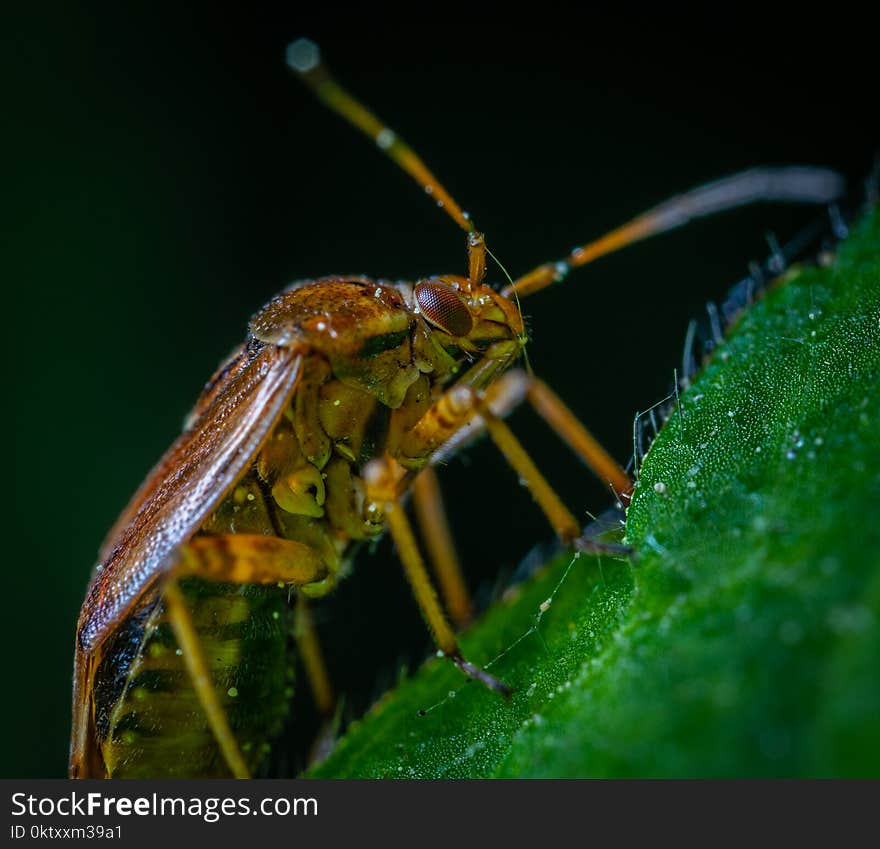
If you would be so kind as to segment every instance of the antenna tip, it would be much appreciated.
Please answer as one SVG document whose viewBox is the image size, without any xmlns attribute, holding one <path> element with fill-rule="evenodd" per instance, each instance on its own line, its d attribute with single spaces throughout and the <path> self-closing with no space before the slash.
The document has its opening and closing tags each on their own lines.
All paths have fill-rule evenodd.
<svg viewBox="0 0 880 849">
<path fill-rule="evenodd" d="M 300 38 L 288 44 L 285 55 L 287 64 L 297 73 L 305 74 L 317 68 L 321 63 L 321 56 L 319 46 L 308 38 Z"/>
</svg>

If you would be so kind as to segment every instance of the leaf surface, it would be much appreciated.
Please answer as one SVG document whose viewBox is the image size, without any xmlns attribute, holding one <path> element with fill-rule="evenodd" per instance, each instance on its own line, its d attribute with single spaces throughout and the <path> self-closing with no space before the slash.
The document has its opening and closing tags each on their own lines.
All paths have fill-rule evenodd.
<svg viewBox="0 0 880 849">
<path fill-rule="evenodd" d="M 333 754 L 311 774 L 341 777 L 472 777 L 880 775 L 880 218 L 875 211 L 841 244 L 831 265 L 793 268 L 742 315 L 681 399 L 644 459 L 626 524 L 626 540 L 637 552 L 632 561 L 561 554 L 494 606 L 462 640 L 466 653 L 516 689 L 509 703 L 463 678 L 449 663 L 434 659 L 385 697 L 341 739 Z"/>
</svg>

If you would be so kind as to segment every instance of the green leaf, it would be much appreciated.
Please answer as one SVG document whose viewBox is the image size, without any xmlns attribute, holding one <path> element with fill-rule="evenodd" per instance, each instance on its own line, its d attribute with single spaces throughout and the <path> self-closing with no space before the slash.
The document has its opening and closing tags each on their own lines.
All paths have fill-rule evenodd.
<svg viewBox="0 0 880 849">
<path fill-rule="evenodd" d="M 637 552 L 633 561 L 562 554 L 493 608 L 462 640 L 466 653 L 516 689 L 509 703 L 461 677 L 448 661 L 432 660 L 353 725 L 328 760 L 312 771 L 315 776 L 452 777 L 879 775 L 880 759 L 880 218 L 875 212 L 842 244 L 831 266 L 795 268 L 744 314 L 686 393 L 646 455 L 626 524 L 626 540 Z"/>
</svg>

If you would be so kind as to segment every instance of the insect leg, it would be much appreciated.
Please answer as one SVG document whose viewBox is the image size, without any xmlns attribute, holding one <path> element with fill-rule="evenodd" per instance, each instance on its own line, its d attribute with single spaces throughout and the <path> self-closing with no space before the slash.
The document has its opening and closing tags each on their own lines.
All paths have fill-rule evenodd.
<svg viewBox="0 0 880 849">
<path fill-rule="evenodd" d="M 652 236 L 675 229 L 699 218 L 758 202 L 776 202 L 828 204 L 843 192 L 844 180 L 839 174 L 829 169 L 804 166 L 791 166 L 778 168 L 754 168 L 705 184 L 673 197 L 593 241 L 574 249 L 564 259 L 542 265 L 522 276 L 501 291 L 506 297 L 525 297 L 563 279 L 572 269 L 589 264 L 600 257 Z"/>
<path fill-rule="evenodd" d="M 317 634 L 306 597 L 297 593 L 295 616 L 295 636 L 297 645 L 310 686 L 315 704 L 322 717 L 331 717 L 335 711 L 336 700 L 324 660 Z"/>
<path fill-rule="evenodd" d="M 580 526 L 577 520 L 566 507 L 532 460 L 528 453 L 503 420 L 491 411 L 488 404 L 478 398 L 478 407 L 480 416 L 484 421 L 488 432 L 493 441 L 528 489 L 561 540 L 569 544 L 580 536 Z"/>
<path fill-rule="evenodd" d="M 250 772 L 233 733 L 215 688 L 210 669 L 178 583 L 178 578 L 192 576 L 209 580 L 243 584 L 275 584 L 280 582 L 291 585 L 320 587 L 328 581 L 328 569 L 319 554 L 304 544 L 267 536 L 241 534 L 196 537 L 180 549 L 177 562 L 164 582 L 162 593 L 170 621 L 195 691 L 224 759 L 233 775 L 238 778 L 249 777 Z"/>
<path fill-rule="evenodd" d="M 225 534 L 214 536 L 198 536 L 181 548 L 178 562 L 174 569 L 175 577 L 193 576 L 209 580 L 241 584 L 272 584 L 281 583 L 302 588 L 310 595 L 322 594 L 316 589 L 323 585 L 328 573 L 327 565 L 319 553 L 305 543 L 258 534 Z"/>
<path fill-rule="evenodd" d="M 192 683 L 209 725 L 228 767 L 235 778 L 250 778 L 250 773 L 216 692 L 209 667 L 177 581 L 171 578 L 163 589 L 163 599 L 167 609 L 168 615 Z"/>
<path fill-rule="evenodd" d="M 309 751 L 307 763 L 311 766 L 323 761 L 332 750 L 337 736 L 338 728 L 337 700 L 332 686 L 311 612 L 309 601 L 302 593 L 297 593 L 295 613 L 295 627 L 294 634 L 298 651 L 312 695 L 313 701 L 321 720 L 321 726 Z"/>
<path fill-rule="evenodd" d="M 368 498 L 382 505 L 386 523 L 390 531 L 409 582 L 417 602 L 438 648 L 466 674 L 507 698 L 511 692 L 503 683 L 468 661 L 463 657 L 452 629 L 442 609 L 421 555 L 410 523 L 406 516 L 399 491 L 399 484 L 405 475 L 404 470 L 391 458 L 372 460 L 364 469 L 364 479 L 367 485 Z"/>
<path fill-rule="evenodd" d="M 608 484 L 618 496 L 627 496 L 632 492 L 633 484 L 626 473 L 556 394 L 541 380 L 521 372 L 522 378 L 527 381 L 527 397 L 532 407 L 587 465 L 602 482 Z"/>
<path fill-rule="evenodd" d="M 580 527 L 576 519 L 566 508 L 512 432 L 494 410 L 510 408 L 517 401 L 501 398 L 498 390 L 491 394 L 482 395 L 469 385 L 457 384 L 443 394 L 412 428 L 403 444 L 404 458 L 426 458 L 439 449 L 440 453 L 445 453 L 444 443 L 458 440 L 463 429 L 469 425 L 473 431 L 484 427 L 507 460 L 528 488 L 560 538 L 568 543 L 579 537 Z M 514 382 L 506 375 L 497 382 L 502 383 L 514 397 L 519 391 Z M 404 464 L 409 464 L 409 460 L 403 459 Z"/>
<path fill-rule="evenodd" d="M 629 476 L 616 462 L 568 408 L 543 381 L 519 369 L 508 372 L 485 390 L 482 403 L 497 418 L 505 416 L 526 399 L 533 408 L 602 481 L 610 485 L 618 497 L 626 498 L 631 494 L 633 486 Z M 628 547 L 606 541 L 584 534 L 568 539 L 560 533 L 562 540 L 570 543 L 578 550 L 590 553 L 625 555 L 632 552 Z M 481 408 L 481 420 L 485 416 Z M 509 438 L 513 439 L 513 435 L 508 431 Z M 529 479 L 521 475 L 524 481 Z"/>
<path fill-rule="evenodd" d="M 632 482 L 627 474 L 545 382 L 519 369 L 511 369 L 484 390 L 484 402 L 496 417 L 505 417 L 525 401 L 529 402 L 535 411 L 569 446 L 584 462 L 602 482 L 610 485 L 617 495 L 626 495 L 632 490 Z M 486 427 L 481 420 L 473 425 L 474 436 Z"/>
<path fill-rule="evenodd" d="M 601 479 L 620 485 L 617 495 L 626 496 L 632 487 L 629 477 L 545 384 L 517 369 L 504 373 L 479 396 L 469 386 L 457 385 L 441 396 L 416 424 L 404 446 L 408 456 L 417 457 L 419 448 L 431 454 L 430 464 L 440 462 L 487 430 L 526 484 L 561 539 L 584 551 L 620 554 L 629 551 L 622 546 L 584 538 L 578 534 L 576 520 L 568 511 L 509 429 L 501 420 L 526 400 L 530 401 L 538 412 Z"/>
<path fill-rule="evenodd" d="M 464 627 L 472 618 L 473 608 L 456 553 L 449 527 L 437 476 L 432 467 L 428 466 L 415 479 L 413 485 L 414 503 L 418 524 L 423 536 L 443 600 L 451 618 L 457 627 Z"/>
</svg>

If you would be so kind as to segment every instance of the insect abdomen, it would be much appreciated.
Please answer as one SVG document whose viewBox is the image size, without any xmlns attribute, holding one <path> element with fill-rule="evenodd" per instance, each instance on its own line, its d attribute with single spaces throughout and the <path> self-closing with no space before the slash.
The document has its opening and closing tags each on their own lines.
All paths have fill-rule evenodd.
<svg viewBox="0 0 880 849">
<path fill-rule="evenodd" d="M 95 686 L 96 724 L 104 761 L 110 777 L 217 777 L 230 775 L 195 693 L 162 604 L 154 597 L 118 631 L 99 668 Z M 180 583 L 219 697 L 250 769 L 257 771 L 287 715 L 293 686 L 293 659 L 289 647 L 289 627 L 286 594 L 274 587 L 240 586 L 190 579 Z"/>
</svg>

